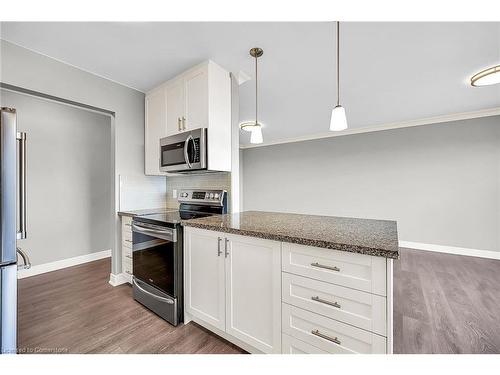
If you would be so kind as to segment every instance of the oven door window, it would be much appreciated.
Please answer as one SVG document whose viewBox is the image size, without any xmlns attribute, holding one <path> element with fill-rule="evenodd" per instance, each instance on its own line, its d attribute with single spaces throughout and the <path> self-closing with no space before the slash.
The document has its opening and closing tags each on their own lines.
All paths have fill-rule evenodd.
<svg viewBox="0 0 500 375">
<path fill-rule="evenodd" d="M 185 142 L 180 142 L 161 146 L 161 166 L 164 167 L 177 165 L 186 164 L 184 153 L 184 148 Z"/>
<path fill-rule="evenodd" d="M 174 281 L 175 270 L 174 261 L 175 243 L 170 241 L 154 237 L 141 233 L 133 232 L 133 275 L 140 280 L 165 292 L 174 297 L 175 279 Z"/>
</svg>

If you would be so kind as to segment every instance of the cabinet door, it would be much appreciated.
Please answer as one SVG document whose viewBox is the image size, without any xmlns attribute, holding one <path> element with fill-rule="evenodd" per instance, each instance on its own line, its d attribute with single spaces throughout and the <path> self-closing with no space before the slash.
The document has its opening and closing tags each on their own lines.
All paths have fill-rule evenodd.
<svg viewBox="0 0 500 375">
<path fill-rule="evenodd" d="M 191 130 L 199 128 L 208 127 L 208 104 L 209 100 L 208 95 L 208 71 L 207 66 L 203 66 L 203 67 L 187 74 L 185 77 L 184 85 L 185 89 L 185 112 L 183 126 L 184 124 L 183 130 Z"/>
<path fill-rule="evenodd" d="M 160 172 L 159 151 L 160 138 L 167 136 L 166 111 L 166 97 L 164 88 L 160 88 L 146 95 L 145 100 L 145 175 L 163 175 L 164 173 Z"/>
<path fill-rule="evenodd" d="M 185 267 L 185 308 L 188 313 L 224 331 L 225 327 L 225 289 L 224 270 L 225 264 L 223 251 L 219 254 L 219 244 L 223 247 L 223 234 L 221 233 L 186 227 L 184 240 L 185 246 L 185 257 L 184 261 Z"/>
<path fill-rule="evenodd" d="M 281 257 L 281 243 L 279 242 L 237 235 L 227 235 L 228 247 L 226 262 L 226 332 L 248 344 L 266 353 L 281 353 Z"/>
<path fill-rule="evenodd" d="M 182 132 L 182 119 L 184 116 L 184 81 L 183 77 L 181 77 L 167 84 L 166 88 L 167 106 L 167 111 L 166 115 L 167 123 L 167 135 L 173 135 Z"/>
</svg>

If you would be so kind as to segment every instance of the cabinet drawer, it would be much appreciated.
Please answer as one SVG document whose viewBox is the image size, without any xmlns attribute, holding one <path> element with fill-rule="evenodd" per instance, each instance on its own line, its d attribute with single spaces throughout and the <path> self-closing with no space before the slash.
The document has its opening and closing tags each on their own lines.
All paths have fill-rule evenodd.
<svg viewBox="0 0 500 375">
<path fill-rule="evenodd" d="M 124 257 L 122 260 L 122 268 L 123 268 L 122 272 L 132 275 L 133 269 L 132 264 L 132 260 Z"/>
<path fill-rule="evenodd" d="M 123 259 L 130 259 L 128 260 L 132 261 L 132 248 L 125 246 L 123 246 L 122 249 L 122 253 Z"/>
<path fill-rule="evenodd" d="M 384 296 L 386 295 L 386 258 L 334 250 L 287 243 L 283 243 L 283 255 L 282 263 L 284 271 L 295 274 L 304 276 L 318 280 L 336 284 Z"/>
<path fill-rule="evenodd" d="M 123 216 L 122 219 L 122 231 L 127 231 L 131 232 L 131 228 L 132 218 L 127 216 Z"/>
<path fill-rule="evenodd" d="M 328 352 L 318 348 L 288 335 L 284 334 L 282 336 L 282 354 L 329 354 Z"/>
<path fill-rule="evenodd" d="M 353 289 L 283 272 L 282 275 L 282 300 L 287 303 L 327 317 L 341 321 L 366 330 L 372 331 L 381 335 L 386 336 L 386 298 L 384 297 Z"/>
<path fill-rule="evenodd" d="M 362 353 L 367 354 L 371 353 L 386 354 L 386 338 L 370 332 L 325 317 L 284 303 L 282 307 L 282 332 L 311 345 L 330 353 Z"/>
<path fill-rule="evenodd" d="M 127 247 L 132 248 L 132 232 L 130 232 L 122 231 L 122 244 Z"/>
</svg>

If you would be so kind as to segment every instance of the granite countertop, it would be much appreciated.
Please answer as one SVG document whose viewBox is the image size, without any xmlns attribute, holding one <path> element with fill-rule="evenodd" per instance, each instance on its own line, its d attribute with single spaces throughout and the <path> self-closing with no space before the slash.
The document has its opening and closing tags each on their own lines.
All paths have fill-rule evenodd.
<svg viewBox="0 0 500 375">
<path fill-rule="evenodd" d="M 174 208 L 170 208 L 164 207 L 162 208 L 145 209 L 137 210 L 119 211 L 118 214 L 120 216 L 129 216 L 131 217 L 145 215 L 150 215 L 163 213 L 171 211 L 175 211 L 179 209 Z"/>
<path fill-rule="evenodd" d="M 211 216 L 182 221 L 182 225 L 193 227 L 286 242 L 350 252 L 396 259 L 399 258 L 397 223 L 393 221 L 340 217 L 307 215 L 257 211 L 247 211 L 241 213 Z"/>
</svg>

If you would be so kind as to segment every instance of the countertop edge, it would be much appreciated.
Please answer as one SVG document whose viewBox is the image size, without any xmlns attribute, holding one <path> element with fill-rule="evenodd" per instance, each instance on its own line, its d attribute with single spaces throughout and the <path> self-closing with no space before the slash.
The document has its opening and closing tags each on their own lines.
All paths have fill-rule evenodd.
<svg viewBox="0 0 500 375">
<path fill-rule="evenodd" d="M 342 251 L 361 254 L 375 256 L 383 257 L 391 259 L 399 259 L 399 251 L 394 251 L 367 247 L 355 245 L 333 243 L 328 241 L 297 237 L 254 231 L 250 231 L 224 227 L 219 227 L 211 225 L 195 223 L 188 220 L 180 222 L 182 225 L 196 228 L 216 231 L 226 233 L 235 234 L 266 239 L 291 243 L 334 250 Z"/>
</svg>

